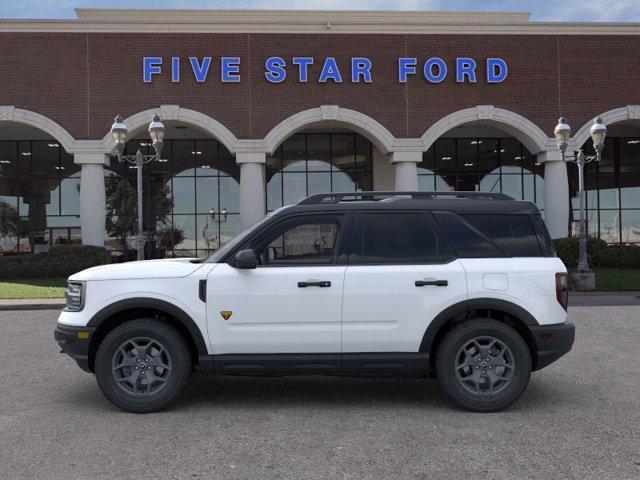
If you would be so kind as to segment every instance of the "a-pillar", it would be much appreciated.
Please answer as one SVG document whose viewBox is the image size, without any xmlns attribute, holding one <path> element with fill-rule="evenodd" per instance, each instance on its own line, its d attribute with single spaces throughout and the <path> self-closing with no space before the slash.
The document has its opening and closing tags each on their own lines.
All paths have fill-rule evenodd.
<svg viewBox="0 0 640 480">
<path fill-rule="evenodd" d="M 240 166 L 240 218 L 241 228 L 246 228 L 252 225 L 265 215 L 266 211 L 265 176 L 264 169 L 266 161 L 266 154 L 263 152 L 238 152 L 236 155 L 236 161 Z"/>
<path fill-rule="evenodd" d="M 541 152 L 537 156 L 537 162 L 544 165 L 544 216 L 548 231 L 553 239 L 568 237 L 569 211 L 569 189 L 566 162 L 562 160 L 560 152 L 555 151 Z"/>
<path fill-rule="evenodd" d="M 81 165 L 80 200 L 80 212 L 82 245 L 89 245 L 104 246 L 105 236 L 105 223 L 106 209 L 105 196 L 104 165 L 109 165 L 109 156 L 102 153 L 74 153 L 74 163 Z"/>
<path fill-rule="evenodd" d="M 395 167 L 395 191 L 418 191 L 418 175 L 417 164 L 422 161 L 422 151 L 397 151 L 391 153 L 390 163 Z"/>
</svg>

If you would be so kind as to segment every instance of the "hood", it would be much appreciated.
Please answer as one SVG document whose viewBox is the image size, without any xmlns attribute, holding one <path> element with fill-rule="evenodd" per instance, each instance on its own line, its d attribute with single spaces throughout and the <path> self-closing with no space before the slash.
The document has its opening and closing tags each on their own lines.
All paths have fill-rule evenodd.
<svg viewBox="0 0 640 480">
<path fill-rule="evenodd" d="M 68 279 L 80 281 L 107 280 L 157 279 L 186 277 L 204 265 L 201 263 L 192 263 L 197 258 L 176 258 L 174 259 L 148 260 L 105 265 L 93 267 L 74 274 Z"/>
</svg>

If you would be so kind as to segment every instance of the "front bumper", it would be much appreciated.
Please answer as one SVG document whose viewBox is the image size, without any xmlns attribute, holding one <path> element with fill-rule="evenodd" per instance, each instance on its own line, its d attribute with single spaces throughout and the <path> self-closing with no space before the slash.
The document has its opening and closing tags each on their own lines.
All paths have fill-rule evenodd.
<svg viewBox="0 0 640 480">
<path fill-rule="evenodd" d="M 532 333 L 536 344 L 537 353 L 534 370 L 542 369 L 552 363 L 571 350 L 574 342 L 575 334 L 575 327 L 573 323 L 569 322 L 565 323 L 530 327 Z"/>
<path fill-rule="evenodd" d="M 88 327 L 70 326 L 57 324 L 53 334 L 55 339 L 61 347 L 61 353 L 64 352 L 77 362 L 78 365 L 84 370 L 91 373 L 88 360 L 89 347 L 91 340 L 96 328 Z"/>
</svg>

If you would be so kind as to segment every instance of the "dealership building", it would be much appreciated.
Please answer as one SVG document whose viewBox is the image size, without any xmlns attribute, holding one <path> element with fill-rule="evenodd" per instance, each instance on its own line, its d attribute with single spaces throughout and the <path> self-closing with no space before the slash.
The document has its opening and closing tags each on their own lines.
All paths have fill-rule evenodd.
<svg viewBox="0 0 640 480">
<path fill-rule="evenodd" d="M 588 130 L 598 115 L 609 128 L 601 162 L 588 164 L 585 173 L 588 232 L 611 243 L 640 243 L 640 23 L 533 23 L 526 13 L 365 12 L 340 11 L 124 10 L 78 9 L 74 20 L 0 20 L 0 253 L 38 252 L 56 244 L 76 243 L 122 247 L 119 219 L 135 214 L 136 167 L 118 161 L 110 129 L 115 115 L 121 115 L 128 130 L 126 153 L 153 152 L 147 129 L 153 115 L 159 114 L 167 130 L 161 158 L 143 165 L 144 225 L 150 240 L 173 228 L 182 232 L 168 254 L 204 256 L 268 212 L 314 193 L 377 190 L 468 191 L 503 192 L 514 198 L 536 202 L 554 238 L 570 236 L 579 217 L 577 167 L 562 160 L 552 133 L 560 115 L 566 117 L 573 130 L 568 149 L 594 153 Z"/>
</svg>

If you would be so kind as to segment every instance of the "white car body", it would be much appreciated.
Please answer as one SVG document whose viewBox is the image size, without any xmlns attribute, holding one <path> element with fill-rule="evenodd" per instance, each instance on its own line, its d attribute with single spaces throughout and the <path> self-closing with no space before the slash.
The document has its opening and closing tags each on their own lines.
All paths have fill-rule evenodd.
<svg viewBox="0 0 640 480">
<path fill-rule="evenodd" d="M 63 311 L 57 320 L 62 325 L 85 326 L 99 311 L 119 301 L 138 298 L 150 298 L 169 302 L 189 315 L 200 330 L 209 354 L 250 353 L 387 352 L 416 352 L 430 321 L 448 307 L 463 300 L 492 298 L 510 302 L 531 313 L 540 326 L 566 322 L 566 312 L 557 301 L 554 276 L 556 272 L 567 272 L 559 258 L 488 259 L 458 259 L 444 265 L 296 267 L 273 269 L 240 270 L 227 264 L 191 263 L 194 259 L 172 259 L 135 262 L 90 268 L 70 277 L 70 281 L 86 282 L 86 305 L 80 312 Z M 416 289 L 412 283 L 416 278 L 437 278 L 449 280 L 446 288 Z M 318 278 L 332 281 L 331 289 L 301 289 L 296 286 L 297 281 Z M 200 280 L 207 280 L 207 303 L 199 300 L 198 287 Z M 225 321 L 220 311 L 232 311 L 231 317 Z"/>
</svg>

